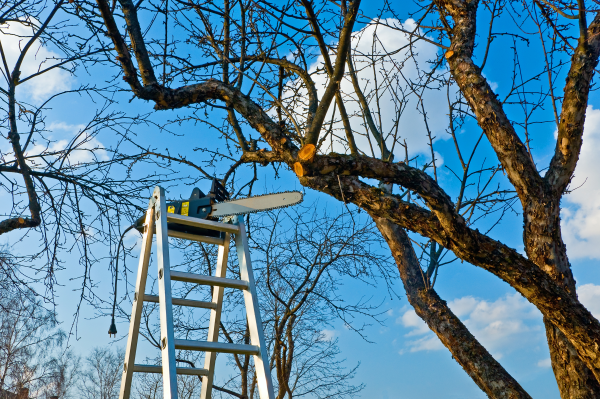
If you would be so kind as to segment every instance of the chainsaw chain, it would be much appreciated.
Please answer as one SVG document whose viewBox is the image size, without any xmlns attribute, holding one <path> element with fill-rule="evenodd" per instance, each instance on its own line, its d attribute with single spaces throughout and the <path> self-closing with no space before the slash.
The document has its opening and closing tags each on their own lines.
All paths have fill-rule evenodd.
<svg viewBox="0 0 600 399">
<path fill-rule="evenodd" d="M 293 204 L 278 206 L 270 208 L 257 210 L 248 212 L 244 212 L 232 213 L 227 215 L 223 215 L 220 217 L 225 217 L 241 215 L 249 214 L 268 211 L 276 209 L 282 209 L 288 207 L 293 206 L 303 201 L 303 193 L 298 191 L 292 190 L 294 191 L 286 191 L 275 193 L 271 193 L 253 196 L 244 198 L 240 198 L 219 202 L 217 204 L 224 204 L 244 199 L 248 199 L 252 198 L 252 199 L 261 197 L 279 194 L 292 193 L 299 193 L 301 197 L 299 201 Z"/>
</svg>

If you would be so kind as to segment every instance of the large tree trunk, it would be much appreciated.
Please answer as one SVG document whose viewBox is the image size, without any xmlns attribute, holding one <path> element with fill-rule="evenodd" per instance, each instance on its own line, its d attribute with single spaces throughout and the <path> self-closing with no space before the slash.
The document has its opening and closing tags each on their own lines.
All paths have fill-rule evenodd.
<svg viewBox="0 0 600 399">
<path fill-rule="evenodd" d="M 425 284 L 418 260 L 407 234 L 402 228 L 386 219 L 374 217 L 377 226 L 390 247 L 393 256 L 397 264 L 406 292 L 409 301 L 417 313 L 450 351 L 455 359 L 463 368 L 478 386 L 491 398 L 505 399 L 530 398 L 528 394 L 510 374 L 506 371 L 476 339 L 433 289 L 428 289 Z"/>
<path fill-rule="evenodd" d="M 548 192 L 541 198 L 536 198 L 529 201 L 525 207 L 524 218 L 524 237 L 525 249 L 530 259 L 549 275 L 573 297 L 577 298 L 574 278 L 570 266 L 565 246 L 562 239 L 560 228 L 560 211 L 559 200 L 553 197 L 553 193 Z M 600 385 L 591 371 L 581 360 L 577 354 L 576 350 L 561 331 L 544 316 L 544 321 L 553 371 L 555 376 L 562 399 L 589 399 L 600 398 Z"/>
<path fill-rule="evenodd" d="M 579 358 L 575 349 L 558 328 L 546 319 L 543 320 L 546 327 L 546 333 L 550 350 L 552 366 L 560 392 L 562 398 L 582 399 L 593 398 L 600 398 L 600 385 L 596 380 L 594 375 Z"/>
</svg>

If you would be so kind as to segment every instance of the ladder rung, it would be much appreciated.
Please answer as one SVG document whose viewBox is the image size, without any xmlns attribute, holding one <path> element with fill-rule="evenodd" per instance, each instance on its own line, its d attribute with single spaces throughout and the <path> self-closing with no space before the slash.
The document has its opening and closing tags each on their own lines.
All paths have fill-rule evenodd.
<svg viewBox="0 0 600 399">
<path fill-rule="evenodd" d="M 241 289 L 248 289 L 248 282 L 246 281 L 235 279 L 221 278 L 212 276 L 208 276 L 182 272 L 171 271 L 171 280 L 192 283 L 215 286 L 219 286 L 223 287 Z"/>
<path fill-rule="evenodd" d="M 196 241 L 210 244 L 223 245 L 224 241 L 224 238 L 206 236 L 202 235 L 196 235 L 188 233 L 172 230 L 168 230 L 168 236 L 171 237 L 188 240 Z"/>
<path fill-rule="evenodd" d="M 216 304 L 212 302 L 201 301 L 185 299 L 177 298 L 172 298 L 172 305 L 183 306 L 200 308 L 211 309 L 216 309 Z M 159 303 L 159 296 L 153 295 L 144 295 L 144 300 L 148 302 Z"/>
<path fill-rule="evenodd" d="M 234 344 L 219 342 L 196 341 L 188 340 L 175 339 L 174 344 L 176 349 L 187 350 L 191 350 L 211 352 L 229 353 L 240 354 L 258 355 L 260 351 L 258 346 L 239 344 Z"/>
<path fill-rule="evenodd" d="M 239 232 L 239 225 L 230 224 L 212 221 L 208 220 L 175 214 L 167 213 L 167 222 L 181 224 L 190 226 L 199 227 L 211 230 L 215 230 L 234 234 Z"/>
<path fill-rule="evenodd" d="M 208 370 L 202 368 L 180 367 L 176 367 L 176 373 L 183 375 L 192 375 L 205 376 L 209 375 Z M 153 373 L 158 373 L 162 374 L 162 366 L 154 365 L 143 365 L 135 364 L 133 370 L 134 372 Z"/>
</svg>

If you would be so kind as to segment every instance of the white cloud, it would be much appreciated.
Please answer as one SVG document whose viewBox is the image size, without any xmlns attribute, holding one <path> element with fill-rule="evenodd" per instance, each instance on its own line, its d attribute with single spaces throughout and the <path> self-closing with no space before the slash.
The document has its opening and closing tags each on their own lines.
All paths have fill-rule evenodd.
<svg viewBox="0 0 600 399">
<path fill-rule="evenodd" d="M 401 324 L 406 328 L 412 329 L 408 333 L 403 336 L 410 337 L 421 336 L 417 338 L 410 339 L 406 341 L 407 350 L 410 352 L 429 351 L 439 350 L 444 348 L 442 344 L 435 334 L 433 334 L 425 322 L 417 315 L 413 309 L 408 309 L 395 321 L 399 324 Z M 403 349 L 398 352 L 402 354 L 407 351 Z"/>
<path fill-rule="evenodd" d="M 452 311 L 460 318 L 461 318 L 469 314 L 474 310 L 475 310 L 477 306 L 480 302 L 479 300 L 471 296 L 461 298 L 457 299 L 451 302 L 452 306 Z"/>
<path fill-rule="evenodd" d="M 328 341 L 330 341 L 334 339 L 338 334 L 339 333 L 335 330 L 333 330 L 325 329 L 321 331 L 321 333 L 323 340 Z"/>
<path fill-rule="evenodd" d="M 562 224 L 562 236 L 567 246 L 569 257 L 573 259 L 586 257 L 596 259 L 600 258 L 600 178 L 597 150 L 600 146 L 600 110 L 588 105 L 584 128 L 583 141 L 580 156 L 570 187 L 575 190 L 564 197 L 564 205 L 561 212 Z"/>
<path fill-rule="evenodd" d="M 85 126 L 81 124 L 73 125 L 62 122 L 52 122 L 47 129 L 55 133 L 63 131 L 63 136 L 69 137 L 69 140 L 59 140 L 62 146 L 61 150 L 70 147 L 75 149 L 70 153 L 68 158 L 71 164 L 85 163 L 94 160 L 94 154 L 97 159 L 104 161 L 110 159 L 104 146 L 98 139 L 85 129 Z"/>
<path fill-rule="evenodd" d="M 135 246 L 138 250 L 134 250 L 134 254 L 141 248 L 142 240 L 143 237 L 138 230 L 134 229 L 132 229 L 126 233 L 123 239 L 123 242 L 125 246 L 130 248 L 134 246 L 135 244 Z"/>
<path fill-rule="evenodd" d="M 429 334 L 425 336 L 415 340 L 410 341 L 408 347 L 410 352 L 426 351 L 435 351 L 440 350 L 445 348 L 438 338 L 438 337 L 432 334 Z M 398 353 L 402 354 L 406 351 L 402 350 Z"/>
<path fill-rule="evenodd" d="M 547 359 L 543 359 L 537 362 L 537 366 L 543 368 L 550 368 L 551 366 L 551 359 L 549 358 L 545 358 Z"/>
<path fill-rule="evenodd" d="M 534 306 L 522 298 L 519 294 L 515 293 L 491 302 L 470 297 L 460 298 L 449 303 L 450 307 L 482 344 L 498 358 L 503 354 L 531 343 L 541 336 L 541 328 L 537 324 L 542 318 Z"/>
<path fill-rule="evenodd" d="M 33 145 L 30 144 L 24 155 L 27 157 L 37 157 L 32 158 L 28 161 L 30 165 L 34 169 L 39 166 L 43 167 L 47 165 L 39 158 L 43 156 L 47 161 L 51 161 L 57 158 L 56 154 L 68 148 L 72 149 L 67 158 L 71 166 L 72 165 L 94 161 L 94 156 L 101 161 L 107 161 L 109 157 L 104 145 L 81 124 L 73 125 L 62 122 L 52 122 L 47 126 L 46 131 L 50 133 L 42 140 L 39 136 Z M 11 162 L 14 158 L 11 147 L 5 144 L 1 151 L 5 154 L 9 154 L 4 156 L 4 162 Z"/>
<path fill-rule="evenodd" d="M 398 124 L 398 139 L 402 144 L 405 140 L 411 157 L 418 154 L 424 155 L 423 159 L 430 159 L 431 152 L 423 116 L 420 111 L 418 99 L 407 87 L 407 81 L 416 81 L 420 74 L 431 71 L 431 66 L 428 62 L 436 57 L 439 50 L 435 45 L 422 41 L 413 42 L 414 59 L 410 57 L 410 36 L 387 26 L 379 25 L 375 19 L 372 24 L 353 34 L 352 44 L 354 65 L 360 86 L 366 96 L 378 89 L 379 101 L 373 95 L 368 99 L 375 122 L 385 135 L 395 132 L 395 122 L 400 108 L 404 109 Z M 440 90 L 426 90 L 423 99 L 429 127 L 436 140 L 450 138 L 444 131 L 448 125 L 446 89 Z M 347 76 L 340 85 L 346 99 L 345 103 L 352 127 L 358 133 L 355 137 L 358 148 L 371 155 L 371 147 L 368 140 L 364 135 L 366 131 L 357 98 L 351 80 Z M 310 70 L 320 99 L 328 82 L 325 72 L 315 73 L 318 69 L 323 71 L 323 57 L 319 56 L 317 60 Z M 388 25 L 411 31 L 416 28 L 415 20 L 409 19 L 402 23 L 394 18 L 380 21 Z M 395 159 L 400 160 L 405 158 L 404 148 L 397 143 L 394 148 Z M 379 55 L 399 51 L 394 54 L 379 58 L 374 71 L 369 59 L 374 55 Z M 335 102 L 333 102 L 323 128 L 328 129 Z M 333 126 L 343 137 L 341 121 Z M 334 142 L 333 147 L 335 151 L 343 152 L 341 145 Z M 441 165 L 444 159 L 436 152 L 437 164 Z M 399 100 L 392 94 L 401 90 L 403 94 Z M 306 98 L 306 91 L 300 88 L 301 98 Z M 388 148 L 392 148 L 392 138 L 387 140 Z M 295 90 L 288 88 L 286 95 L 291 95 Z M 376 145 L 373 141 L 375 155 L 378 156 Z M 385 89 L 388 84 L 395 90 Z M 297 80 L 295 84 L 300 86 L 301 81 Z M 332 63 L 336 59 L 332 53 Z M 381 127 L 379 115 L 378 108 L 381 116 Z M 445 73 L 446 69 L 439 71 Z"/>
<path fill-rule="evenodd" d="M 577 287 L 577 292 L 580 302 L 593 314 L 596 319 L 600 320 L 600 285 L 588 284 Z"/>
<path fill-rule="evenodd" d="M 449 302 L 450 308 L 463 322 L 484 347 L 485 346 L 498 360 L 505 354 L 517 349 L 530 345 L 543 339 L 543 333 L 539 324 L 541 318 L 535 307 L 525 300 L 518 294 L 504 296 L 492 302 L 475 298 L 470 296 L 459 298 Z M 427 350 L 438 350 L 443 348 L 441 342 L 413 310 L 406 310 L 396 322 L 411 330 L 404 337 L 420 336 L 420 338 L 407 340 L 406 345 L 411 352 Z"/>
<path fill-rule="evenodd" d="M 412 331 L 405 335 L 407 336 L 421 335 L 430 332 L 430 330 L 426 323 L 418 316 L 414 310 L 410 309 L 404 313 L 398 318 L 397 322 L 402 324 L 405 328 L 412 328 Z"/>
<path fill-rule="evenodd" d="M 41 101 L 52 95 L 70 88 L 72 81 L 71 75 L 67 72 L 58 68 L 55 68 L 20 85 L 17 90 L 21 90 L 34 101 Z M 19 57 L 22 49 L 34 33 L 30 27 L 17 23 L 12 22 L 8 24 L 0 25 L 0 39 L 8 64 L 9 68 L 13 68 Z M 40 41 L 36 41 L 29 49 L 20 69 L 22 79 L 57 63 L 60 56 L 56 53 L 41 45 Z M 5 88 L 6 84 L 4 79 L 0 79 L 2 87 Z"/>
</svg>

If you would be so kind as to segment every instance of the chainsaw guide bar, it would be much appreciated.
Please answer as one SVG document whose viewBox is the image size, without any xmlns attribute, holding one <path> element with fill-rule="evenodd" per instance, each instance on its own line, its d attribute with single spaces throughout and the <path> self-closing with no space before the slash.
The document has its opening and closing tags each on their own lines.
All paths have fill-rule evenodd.
<svg viewBox="0 0 600 399">
<path fill-rule="evenodd" d="M 225 201 L 212 205 L 212 211 L 209 216 L 214 217 L 218 217 L 238 215 L 253 213 L 288 207 L 302 202 L 303 198 L 303 193 L 296 191 L 287 191 L 279 193 L 261 195 L 240 199 Z"/>
<path fill-rule="evenodd" d="M 302 202 L 303 194 L 298 191 L 287 191 L 278 193 L 261 195 L 238 199 L 230 200 L 229 195 L 219 181 L 215 179 L 210 192 L 206 195 L 198 188 L 194 188 L 189 200 L 181 200 L 169 201 L 165 204 L 168 213 L 204 219 L 215 220 L 219 218 L 253 213 L 288 207 Z M 170 223 L 168 229 L 193 234 L 204 234 L 210 236 L 220 236 L 221 234 L 215 231 L 209 231 L 180 224 Z M 143 232 L 144 216 L 136 222 L 136 228 Z"/>
</svg>

